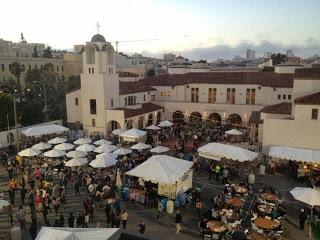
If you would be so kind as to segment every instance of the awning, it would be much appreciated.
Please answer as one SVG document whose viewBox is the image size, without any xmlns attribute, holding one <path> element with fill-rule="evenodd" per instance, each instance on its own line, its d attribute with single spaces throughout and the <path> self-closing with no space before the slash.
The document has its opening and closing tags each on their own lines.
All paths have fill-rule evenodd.
<svg viewBox="0 0 320 240">
<path fill-rule="evenodd" d="M 207 158 L 216 160 L 220 160 L 221 158 L 225 158 L 242 162 L 247 161 L 252 161 L 257 158 L 258 154 L 256 153 L 243 148 L 224 144 L 216 143 L 209 143 L 199 148 L 198 149 L 199 156 Z"/>
<path fill-rule="evenodd" d="M 39 151 L 49 149 L 53 146 L 52 145 L 47 143 L 41 142 L 39 143 L 34 145 L 30 148 L 37 150 L 41 150 Z"/>
<path fill-rule="evenodd" d="M 89 165 L 93 167 L 94 168 L 104 168 L 116 165 L 117 164 L 117 160 L 115 158 L 111 158 L 107 157 L 108 158 L 97 158 L 90 163 Z"/>
<path fill-rule="evenodd" d="M 87 158 L 74 158 L 70 160 L 66 162 L 65 161 L 65 166 L 68 167 L 78 167 L 84 165 L 88 163 Z"/>
<path fill-rule="evenodd" d="M 74 148 L 74 145 L 70 143 L 63 143 L 56 145 L 54 148 L 54 149 L 61 150 L 65 151 L 70 150 Z"/>
<path fill-rule="evenodd" d="M 22 130 L 20 130 L 22 134 L 28 137 L 35 136 L 39 136 L 51 134 L 60 134 L 64 132 L 68 132 L 70 130 L 67 128 L 59 125 L 53 124 L 49 124 L 51 125 L 46 125 L 34 126 L 26 128 L 25 128 Z"/>
<path fill-rule="evenodd" d="M 128 175 L 137 177 L 142 178 L 146 181 L 151 181 L 156 183 L 160 183 L 173 184 L 181 179 L 184 174 L 188 172 L 192 167 L 193 163 L 192 162 L 180 159 L 165 155 L 154 155 L 144 162 L 133 169 L 125 173 Z"/>
<path fill-rule="evenodd" d="M 271 157 L 290 160 L 305 162 L 320 163 L 320 150 L 316 150 L 299 148 L 282 146 L 271 146 L 268 155 Z"/>
<path fill-rule="evenodd" d="M 152 147 L 148 144 L 142 143 L 138 143 L 134 145 L 131 147 L 131 149 L 136 150 L 142 150 L 147 149 Z"/>
<path fill-rule="evenodd" d="M 116 150 L 117 148 L 116 146 L 108 144 L 103 144 L 105 145 L 101 145 L 97 147 L 94 151 L 94 152 L 98 153 L 111 152 Z"/>
<path fill-rule="evenodd" d="M 90 144 L 92 141 L 90 138 L 80 138 L 75 141 L 73 143 L 76 145 Z"/>
</svg>

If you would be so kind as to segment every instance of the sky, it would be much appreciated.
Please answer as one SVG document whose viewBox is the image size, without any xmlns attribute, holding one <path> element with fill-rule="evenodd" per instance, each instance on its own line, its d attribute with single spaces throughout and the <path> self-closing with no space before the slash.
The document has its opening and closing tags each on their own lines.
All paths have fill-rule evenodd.
<svg viewBox="0 0 320 240">
<path fill-rule="evenodd" d="M 235 55 L 245 56 L 246 47 L 256 49 L 258 56 L 268 51 L 284 51 L 288 48 L 293 48 L 295 53 L 304 57 L 320 54 L 320 23 L 319 18 L 320 0 L 227 0 L 126 0 L 57 0 L 53 1 L 43 0 L 3 0 L 1 4 L 0 25 L 0 38 L 13 41 L 18 41 L 22 31 L 27 41 L 45 43 L 57 49 L 72 49 L 74 44 L 85 44 L 97 31 L 96 23 L 99 22 L 100 26 L 99 32 L 105 36 L 106 40 L 112 42 L 119 41 L 119 51 L 155 55 L 172 52 L 196 59 L 203 59 L 230 58 Z M 139 40 L 158 39 L 149 41 L 129 42 L 124 41 Z"/>
</svg>

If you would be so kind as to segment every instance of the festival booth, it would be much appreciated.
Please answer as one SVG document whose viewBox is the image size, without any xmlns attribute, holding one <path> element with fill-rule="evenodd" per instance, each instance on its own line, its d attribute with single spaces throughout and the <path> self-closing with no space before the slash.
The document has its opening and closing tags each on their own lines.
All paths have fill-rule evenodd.
<svg viewBox="0 0 320 240">
<path fill-rule="evenodd" d="M 42 227 L 38 234 L 36 238 L 36 240 L 86 240 L 90 239 L 99 240 L 118 240 L 120 237 L 121 232 L 120 232 L 118 228 L 74 228 L 52 227 Z"/>
<path fill-rule="evenodd" d="M 192 168 L 192 162 L 180 159 L 165 155 L 154 155 L 147 160 L 130 171 L 126 172 L 126 175 L 131 176 L 139 178 L 139 181 L 150 182 L 154 184 L 158 184 L 158 188 L 157 191 L 158 195 L 172 199 L 176 199 L 176 197 L 183 195 L 186 191 L 192 188 L 192 177 L 193 173 Z M 144 194 L 139 190 L 133 189 L 139 197 Z"/>
<path fill-rule="evenodd" d="M 60 134 L 67 132 L 69 132 L 69 129 L 65 127 L 55 124 L 52 124 L 48 125 L 34 126 L 26 128 L 25 128 L 22 130 L 20 130 L 21 133 L 27 137 L 39 137 L 43 135 Z"/>
<path fill-rule="evenodd" d="M 270 165 L 275 167 L 279 170 L 277 171 L 286 173 L 288 169 L 296 168 L 297 172 L 295 177 L 303 179 L 310 177 L 320 178 L 320 150 L 308 149 L 299 148 L 283 146 L 271 146 L 268 153 Z M 289 167 L 288 165 L 290 160 L 291 162 Z M 291 174 L 296 174 L 294 173 L 288 173 Z"/>
<path fill-rule="evenodd" d="M 197 149 L 198 150 L 199 156 L 208 159 L 219 161 L 224 160 L 224 164 L 229 165 L 227 160 L 232 160 L 237 162 L 232 163 L 233 170 L 234 174 L 239 174 L 243 176 L 248 176 L 248 182 L 252 185 L 255 181 L 255 176 L 252 172 L 252 169 L 256 166 L 252 166 L 252 162 L 257 158 L 258 154 L 243 148 L 224 144 L 216 143 L 209 143 Z M 241 164 L 246 164 L 246 167 L 240 167 Z"/>
<path fill-rule="evenodd" d="M 145 131 L 140 130 L 135 128 L 133 128 L 129 130 L 124 132 L 119 135 L 122 140 L 126 142 L 136 142 L 144 140 L 145 137 L 147 132 Z"/>
</svg>

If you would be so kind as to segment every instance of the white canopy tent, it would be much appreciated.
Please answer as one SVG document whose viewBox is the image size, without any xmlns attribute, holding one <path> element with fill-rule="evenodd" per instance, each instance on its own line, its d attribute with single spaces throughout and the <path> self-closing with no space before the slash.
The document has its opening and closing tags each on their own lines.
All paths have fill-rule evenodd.
<svg viewBox="0 0 320 240">
<path fill-rule="evenodd" d="M 132 152 L 132 150 L 124 148 L 119 148 L 121 149 L 118 149 L 112 153 L 120 156 L 131 154 Z"/>
<path fill-rule="evenodd" d="M 87 158 L 74 158 L 70 160 L 66 162 L 65 161 L 65 166 L 68 167 L 78 167 L 84 165 L 88 163 Z"/>
<path fill-rule="evenodd" d="M 156 147 L 151 149 L 150 152 L 155 153 L 161 153 L 168 152 L 170 149 L 168 147 L 158 146 Z"/>
<path fill-rule="evenodd" d="M 107 144 L 103 144 L 105 145 L 101 145 L 94 150 L 94 152 L 98 153 L 111 152 L 115 151 L 117 148 L 116 146 Z"/>
<path fill-rule="evenodd" d="M 170 127 L 174 124 L 173 123 L 167 120 L 165 120 L 161 122 L 158 124 L 158 127 Z"/>
<path fill-rule="evenodd" d="M 258 154 L 256 153 L 240 147 L 237 147 L 229 145 L 217 143 L 209 143 L 199 148 L 198 149 L 199 156 L 215 160 L 221 160 L 221 158 L 225 158 L 237 161 L 243 162 L 248 161 L 252 161 L 257 158 Z"/>
<path fill-rule="evenodd" d="M 18 155 L 22 157 L 29 157 L 36 156 L 42 153 L 41 152 L 41 151 L 34 149 L 30 148 L 26 148 L 28 149 L 25 149 L 19 152 Z"/>
<path fill-rule="evenodd" d="M 44 156 L 47 157 L 53 158 L 65 156 L 66 154 L 66 152 L 64 151 L 54 149 L 49 151 L 48 151 L 44 153 Z"/>
<path fill-rule="evenodd" d="M 34 126 L 25 128 L 22 130 L 21 131 L 22 134 L 28 137 L 38 137 L 43 135 L 54 134 L 60 134 L 66 132 L 70 131 L 69 130 L 68 128 L 55 124 L 48 124 L 50 125 L 46 125 Z"/>
<path fill-rule="evenodd" d="M 271 146 L 268 155 L 271 157 L 284 159 L 297 161 L 317 163 L 320 163 L 320 151 L 318 150 L 307 149 L 290 147 L 282 146 Z"/>
<path fill-rule="evenodd" d="M 89 152 L 93 151 L 97 148 L 93 145 L 89 144 L 85 144 L 81 145 L 76 148 L 76 150 L 80 151 Z"/>
<path fill-rule="evenodd" d="M 66 154 L 67 157 L 70 158 L 81 158 L 86 156 L 87 154 L 87 152 L 75 150 L 76 151 L 71 151 Z"/>
<path fill-rule="evenodd" d="M 295 188 L 290 191 L 290 192 L 296 200 L 298 200 L 307 204 L 311 206 L 320 206 L 320 191 L 316 189 L 303 187 L 295 187 Z"/>
<path fill-rule="evenodd" d="M 96 155 L 96 158 L 117 158 L 118 156 L 119 155 L 115 154 L 115 152 L 110 153 L 106 152 Z"/>
<path fill-rule="evenodd" d="M 128 130 L 118 128 L 118 129 L 113 130 L 112 133 L 112 134 L 116 135 L 119 135 L 127 131 Z"/>
<path fill-rule="evenodd" d="M 39 151 L 49 149 L 53 146 L 52 145 L 47 143 L 41 142 L 39 143 L 34 145 L 30 148 L 37 150 L 41 150 Z"/>
<path fill-rule="evenodd" d="M 130 171 L 126 172 L 126 175 L 133 176 L 141 178 L 146 181 L 150 181 L 154 183 L 158 183 L 158 194 L 160 195 L 169 197 L 174 199 L 178 192 L 184 192 L 192 187 L 192 167 L 193 163 L 191 162 L 165 155 L 154 155 L 147 160 Z"/>
<path fill-rule="evenodd" d="M 134 142 L 141 138 L 145 136 L 147 132 L 145 131 L 140 130 L 135 128 L 133 128 L 129 130 L 122 133 L 123 134 L 118 135 L 124 139 L 124 141 L 133 142 Z"/>
<path fill-rule="evenodd" d="M 92 141 L 90 138 L 80 138 L 75 141 L 73 143 L 76 145 L 90 144 Z"/>
<path fill-rule="evenodd" d="M 131 147 L 131 149 L 136 150 L 142 150 L 146 149 L 151 148 L 151 146 L 147 144 L 143 143 L 138 143 L 134 145 Z"/>
<path fill-rule="evenodd" d="M 157 126 L 153 125 L 151 125 L 147 127 L 144 129 L 151 130 L 156 130 L 154 131 L 159 130 L 161 129 L 161 128 Z"/>
<path fill-rule="evenodd" d="M 73 144 L 69 143 L 62 143 L 57 145 L 53 148 L 58 150 L 67 151 L 73 149 L 75 146 Z"/>
<path fill-rule="evenodd" d="M 56 137 L 48 141 L 49 144 L 54 144 L 52 145 L 63 143 L 67 141 L 67 139 L 59 137 Z"/>
<path fill-rule="evenodd" d="M 230 135 L 242 135 L 244 134 L 240 131 L 236 129 L 233 129 L 226 131 L 225 134 Z"/>
<path fill-rule="evenodd" d="M 99 145 L 112 144 L 111 142 L 104 139 L 101 139 L 94 142 L 95 145 Z"/>
<path fill-rule="evenodd" d="M 94 168 L 104 168 L 116 165 L 117 164 L 117 160 L 115 158 L 111 158 L 107 157 L 108 158 L 97 158 L 90 163 L 89 165 L 93 167 Z"/>
<path fill-rule="evenodd" d="M 89 240 L 87 239 L 94 240 L 114 240 L 119 239 L 120 233 L 118 228 L 73 228 L 51 227 L 42 227 L 36 238 L 36 240 Z"/>
</svg>

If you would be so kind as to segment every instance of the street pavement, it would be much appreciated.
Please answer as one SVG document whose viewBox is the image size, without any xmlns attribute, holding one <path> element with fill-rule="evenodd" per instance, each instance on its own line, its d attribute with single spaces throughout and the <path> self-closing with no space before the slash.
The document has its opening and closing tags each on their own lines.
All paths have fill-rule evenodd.
<svg viewBox="0 0 320 240">
<path fill-rule="evenodd" d="M 136 225 L 141 221 L 145 221 L 146 225 L 146 232 L 142 237 L 149 239 L 181 239 L 185 240 L 194 239 L 201 239 L 201 235 L 198 228 L 199 219 L 196 213 L 195 208 L 191 205 L 181 208 L 183 217 L 182 232 L 178 234 L 175 234 L 174 214 L 163 214 L 160 219 L 156 219 L 157 212 L 155 208 L 147 207 L 137 203 L 133 206 L 127 202 L 123 202 L 121 207 L 128 210 L 129 216 L 126 230 L 120 229 L 124 232 L 139 236 Z M 267 175 L 263 176 L 256 176 L 256 182 L 253 187 L 255 194 L 248 199 L 245 205 L 247 209 L 243 209 L 243 217 L 246 217 L 246 214 L 252 206 L 252 200 L 263 186 L 271 186 L 278 191 L 283 200 L 283 204 L 288 212 L 285 224 L 285 238 L 291 240 L 302 240 L 307 239 L 307 232 L 299 230 L 298 219 L 299 209 L 304 206 L 293 199 L 289 192 L 293 187 L 302 185 L 284 176 L 280 175 Z M 203 209 L 208 210 L 212 208 L 211 200 L 213 195 L 223 191 L 222 183 L 214 180 L 209 180 L 208 175 L 206 171 L 194 174 L 194 186 L 201 188 L 201 198 L 203 202 Z M 68 183 L 66 194 L 67 203 L 60 211 L 64 216 L 66 224 L 69 212 L 75 213 L 80 212 L 83 207 L 83 200 L 87 197 L 84 191 L 81 197 L 75 197 L 71 183 Z M 0 210 L 0 235 L 4 240 L 9 239 L 9 226 L 7 214 Z M 106 220 L 103 208 L 96 208 L 94 214 L 94 218 L 88 227 L 95 227 L 97 222 L 101 222 L 102 226 L 106 226 Z M 0 170 L 0 190 L 6 190 L 8 185 L 8 177 L 5 170 L 1 165 Z M 27 230 L 22 233 L 22 240 L 28 240 L 31 238 Z M 38 213 L 39 231 L 43 223 L 42 213 Z M 52 224 L 55 218 L 53 212 L 47 217 Z M 17 195 L 17 204 L 19 204 L 19 200 Z M 18 225 L 16 220 L 14 224 Z M 30 226 L 27 223 L 27 229 Z M 27 221 L 30 222 L 30 217 Z"/>
</svg>

